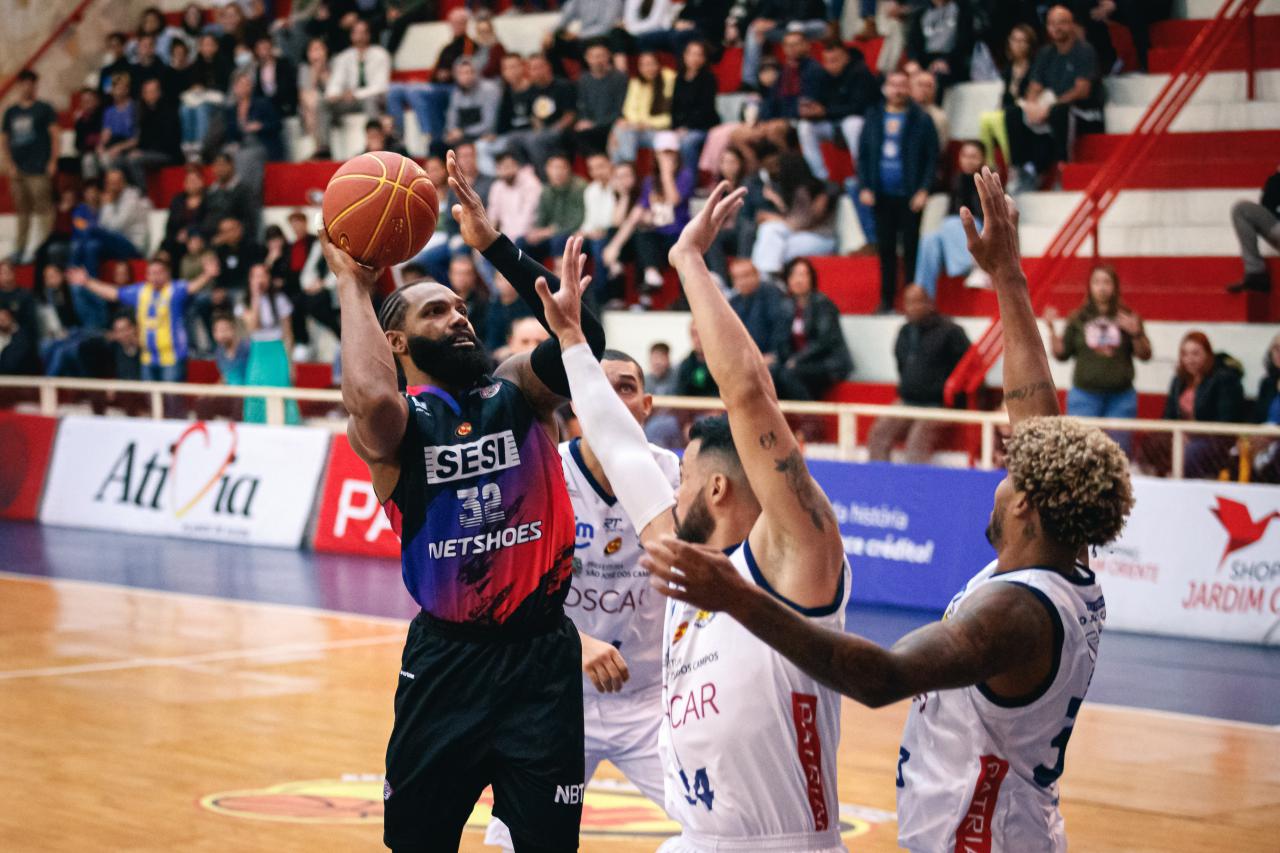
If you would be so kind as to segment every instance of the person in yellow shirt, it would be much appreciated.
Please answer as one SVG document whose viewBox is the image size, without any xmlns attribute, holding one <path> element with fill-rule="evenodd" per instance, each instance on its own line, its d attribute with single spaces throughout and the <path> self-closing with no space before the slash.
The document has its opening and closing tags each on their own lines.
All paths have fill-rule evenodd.
<svg viewBox="0 0 1280 853">
<path fill-rule="evenodd" d="M 654 133 L 671 128 L 672 118 L 672 100 L 677 76 L 675 71 L 661 66 L 654 52 L 643 52 L 637 59 L 637 76 L 630 79 L 623 107 L 622 118 L 615 123 L 612 145 L 612 158 L 615 163 L 634 162 L 641 147 L 652 147 Z"/>
</svg>

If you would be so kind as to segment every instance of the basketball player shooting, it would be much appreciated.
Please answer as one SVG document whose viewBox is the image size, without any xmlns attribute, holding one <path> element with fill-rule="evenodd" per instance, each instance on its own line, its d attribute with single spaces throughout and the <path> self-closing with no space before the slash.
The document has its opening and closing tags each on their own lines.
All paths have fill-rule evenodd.
<svg viewBox="0 0 1280 853">
<path fill-rule="evenodd" d="M 494 813 L 510 826 L 516 851 L 576 851 L 584 783 L 581 650 L 577 631 L 564 613 L 574 550 L 574 520 L 557 449 L 553 414 L 570 391 L 554 337 L 530 353 L 511 357 L 489 376 L 489 359 L 469 322 L 464 301 L 441 283 L 421 283 L 392 292 L 375 316 L 369 294 L 381 271 L 362 266 L 321 234 L 325 258 L 337 278 L 342 323 L 343 401 L 351 415 L 347 433 L 354 451 L 368 464 L 375 490 L 400 537 L 404 582 L 422 609 L 409 627 L 395 700 L 395 720 L 386 755 L 384 842 L 394 850 L 456 851 L 463 827 L 484 787 L 494 786 Z M 450 185 L 461 202 L 452 210 L 467 244 L 482 252 L 530 303 L 536 316 L 545 323 L 533 281 L 557 281 L 495 230 L 449 152 Z M 588 314 L 583 323 L 592 359 L 604 349 L 603 328 Z M 408 382 L 405 392 L 398 390 L 397 365 Z"/>
<path fill-rule="evenodd" d="M 680 487 L 674 496 L 639 427 L 617 396 L 586 345 L 580 322 L 579 240 L 566 247 L 562 290 L 553 295 L 543 281 L 538 284 L 549 322 L 564 346 L 563 356 L 581 425 L 628 515 L 646 543 L 673 531 L 685 540 L 730 553 L 730 565 L 742 582 L 758 588 L 805 621 L 841 629 L 850 580 L 833 509 L 808 473 L 798 446 L 779 407 L 765 361 L 711 277 L 703 257 L 722 226 L 740 210 L 744 193 L 720 184 L 670 252 L 701 335 L 707 360 L 729 415 L 697 422 L 682 461 Z M 663 702 L 660 742 L 667 812 L 683 826 L 682 835 L 663 844 L 662 851 L 843 851 L 839 835 L 835 760 L 839 742 L 839 697 L 727 618 L 671 601 L 663 634 Z"/>
<path fill-rule="evenodd" d="M 998 485 L 986 533 L 998 555 L 951 600 L 942 621 L 919 629 L 886 650 L 861 637 L 827 629 L 801 617 L 742 578 L 732 561 L 709 549 L 666 538 L 644 560 L 659 591 L 709 610 L 722 610 L 819 681 L 872 708 L 914 696 L 897 764 L 899 844 L 909 850 L 1065 851 L 1067 838 L 1058 805 L 1058 780 L 1063 772 L 1067 745 L 1092 676 L 1105 616 L 1103 593 L 1087 564 L 1087 549 L 1116 539 L 1133 504 L 1127 458 L 1102 431 L 1062 417 L 1019 259 L 1016 206 L 987 168 L 976 179 L 984 215 L 981 235 L 969 210 L 960 212 L 975 262 L 993 275 L 1005 337 L 1004 391 L 1013 431 L 1007 445 L 1007 475 Z"/>
</svg>

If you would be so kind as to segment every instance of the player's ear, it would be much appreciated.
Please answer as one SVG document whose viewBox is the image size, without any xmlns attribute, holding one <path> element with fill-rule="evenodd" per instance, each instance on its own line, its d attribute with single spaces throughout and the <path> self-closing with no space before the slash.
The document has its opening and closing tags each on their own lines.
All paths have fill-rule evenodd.
<svg viewBox="0 0 1280 853">
<path fill-rule="evenodd" d="M 387 330 L 385 334 L 393 353 L 400 354 L 407 352 L 407 336 L 402 330 Z"/>
<path fill-rule="evenodd" d="M 651 415 L 653 408 L 653 395 L 646 393 L 643 398 L 642 404 L 642 408 L 646 417 L 646 418 Z"/>
<path fill-rule="evenodd" d="M 1018 490 L 1014 492 L 1009 504 L 1009 509 L 1016 518 L 1023 519 L 1027 519 L 1036 512 L 1029 500 L 1025 491 Z"/>
<path fill-rule="evenodd" d="M 730 486 L 729 479 L 726 475 L 720 472 L 717 472 L 710 475 L 705 486 L 707 504 L 712 505 L 722 503 L 727 499 Z"/>
</svg>

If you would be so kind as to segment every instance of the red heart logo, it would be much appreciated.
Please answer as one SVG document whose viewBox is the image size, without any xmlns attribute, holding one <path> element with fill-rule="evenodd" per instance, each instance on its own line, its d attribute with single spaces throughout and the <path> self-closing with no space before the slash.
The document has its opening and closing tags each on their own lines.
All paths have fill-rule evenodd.
<svg viewBox="0 0 1280 853">
<path fill-rule="evenodd" d="M 203 446 L 198 448 L 207 451 L 211 449 L 211 439 L 207 422 L 197 421 L 187 428 L 172 445 L 169 477 L 171 496 L 175 517 L 181 518 L 200 501 L 223 475 L 234 460 L 238 441 L 238 436 L 234 422 L 227 422 L 230 438 L 229 446 L 225 456 L 220 461 L 215 457 L 213 463 L 213 473 L 199 488 L 191 498 L 184 503 L 178 499 L 178 467 L 179 451 L 183 443 L 191 436 L 197 435 L 204 439 Z"/>
</svg>

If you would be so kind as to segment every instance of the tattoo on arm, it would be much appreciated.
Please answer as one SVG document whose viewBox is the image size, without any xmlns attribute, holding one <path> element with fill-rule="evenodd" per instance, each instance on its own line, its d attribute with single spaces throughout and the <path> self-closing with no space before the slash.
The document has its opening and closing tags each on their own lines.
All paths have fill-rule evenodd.
<svg viewBox="0 0 1280 853">
<path fill-rule="evenodd" d="M 777 441 L 776 433 L 772 430 L 767 433 L 763 434 L 759 437 L 759 444 L 764 449 L 771 449 L 776 445 Z"/>
<path fill-rule="evenodd" d="M 1051 393 L 1054 392 L 1054 384 L 1050 381 L 1041 381 L 1018 388 L 1012 389 L 1006 393 L 1006 398 L 1012 400 L 1020 400 L 1027 399 L 1039 393 L 1047 391 Z"/>
<path fill-rule="evenodd" d="M 816 530 L 820 532 L 825 530 L 827 520 L 832 517 L 832 512 L 824 497 L 818 492 L 817 487 L 810 476 L 799 449 L 795 449 L 787 457 L 775 460 L 775 471 L 784 474 L 789 489 L 797 497 L 803 510 L 808 513 Z M 761 441 L 763 445 L 766 436 L 762 436 Z"/>
</svg>

